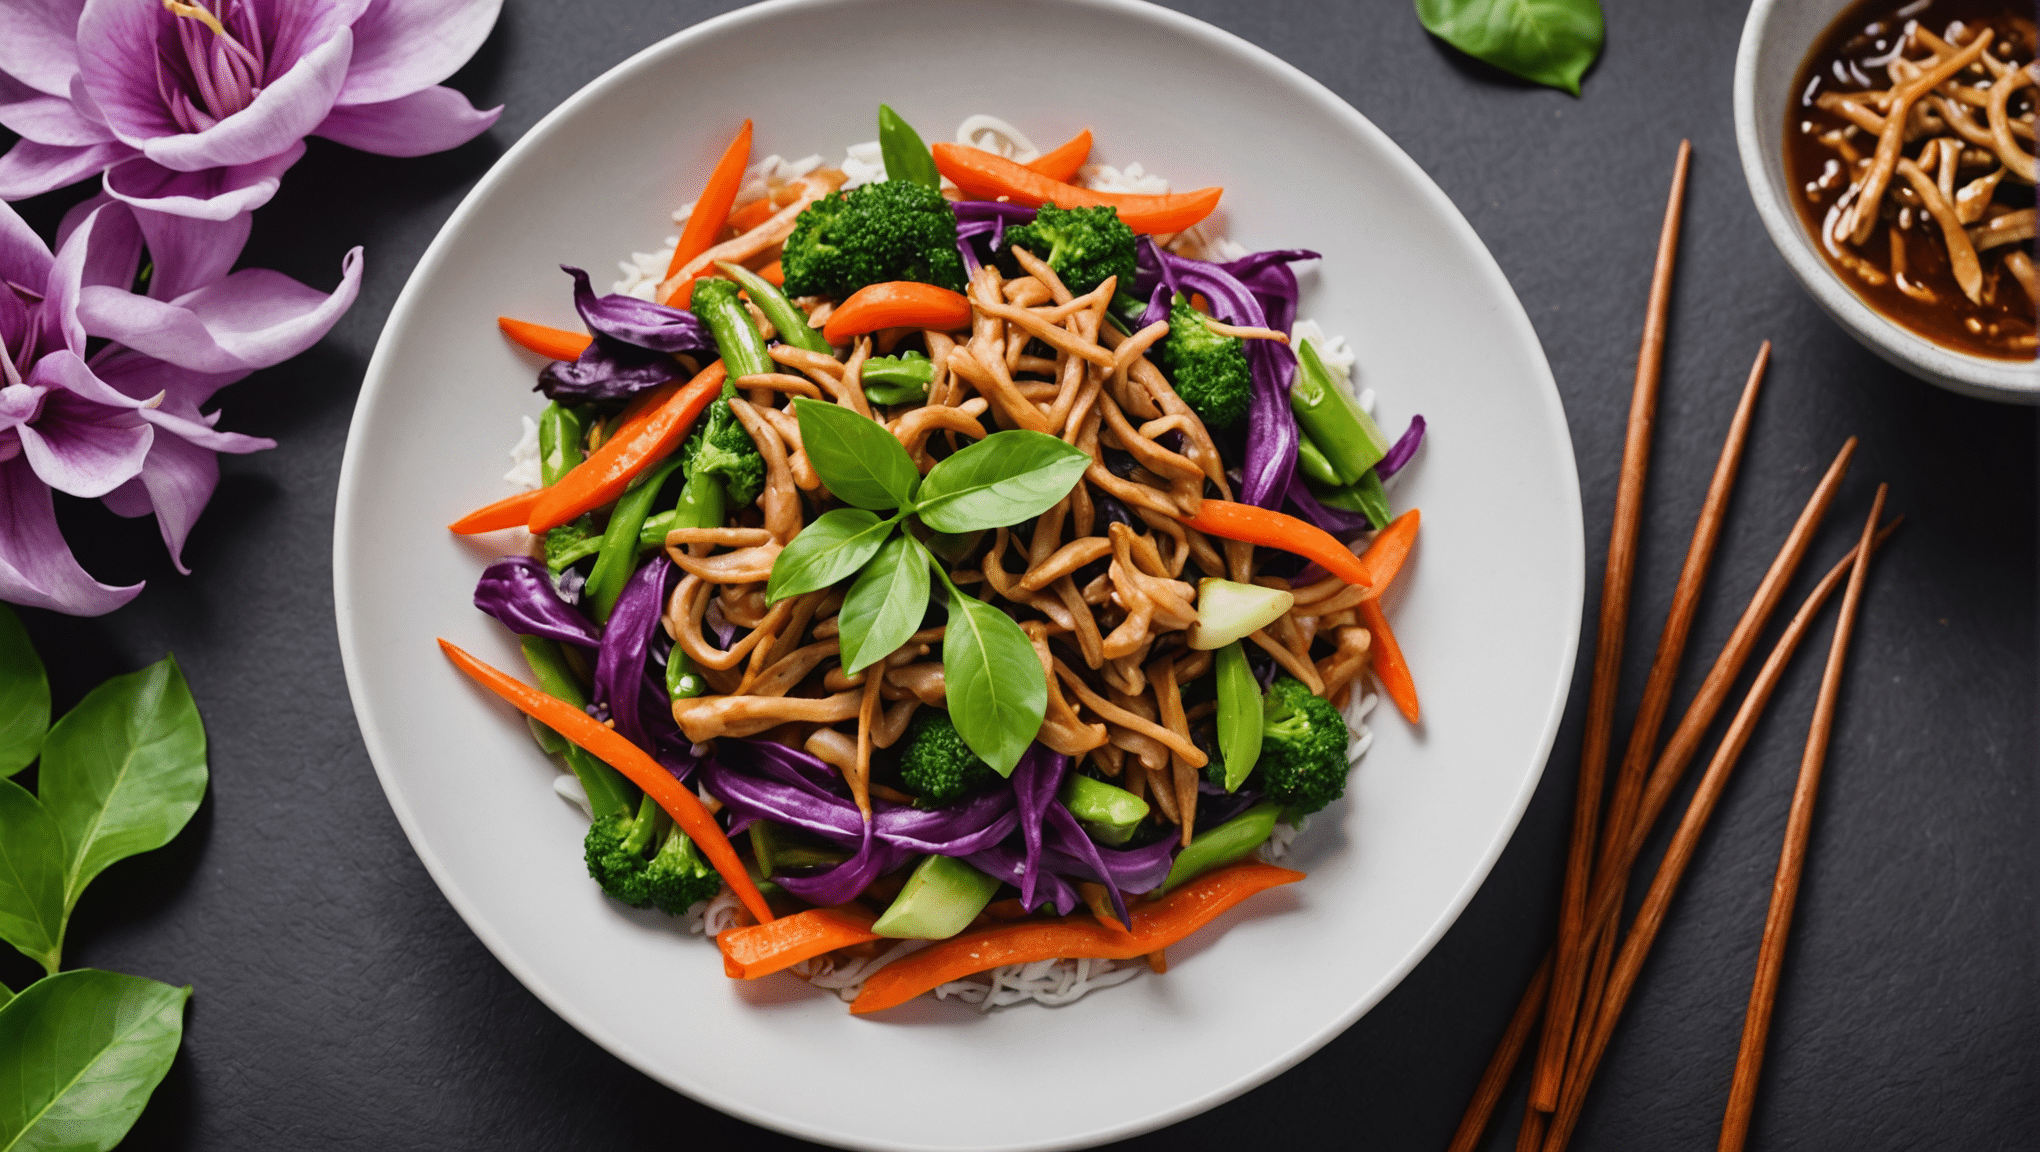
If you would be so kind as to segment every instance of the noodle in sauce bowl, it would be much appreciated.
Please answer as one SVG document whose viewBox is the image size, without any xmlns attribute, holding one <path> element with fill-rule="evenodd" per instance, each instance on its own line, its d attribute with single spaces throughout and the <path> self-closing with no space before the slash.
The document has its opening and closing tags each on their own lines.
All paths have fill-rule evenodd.
<svg viewBox="0 0 2040 1152">
<path fill-rule="evenodd" d="M 1452 203 L 1398 147 L 1343 100 L 1276 57 L 1196 20 L 1132 0 L 779 0 L 706 21 L 649 48 L 587 85 L 520 138 L 454 212 L 405 285 L 367 370 L 341 469 L 334 543 L 336 626 L 362 737 L 392 808 L 432 879 L 477 937 L 532 994 L 599 1045 L 661 1083 L 738 1117 L 811 1140 L 860 1149 L 1053 1149 L 1089 1146 L 1170 1124 L 1232 1098 L 1305 1059 L 1383 998 L 1442 936 L 1489 873 L 1537 785 L 1569 691 L 1582 605 L 1584 547 L 1577 477 L 1566 420 L 1537 336 L 1496 263 Z M 740 982 L 685 918 L 623 907 L 591 882 L 580 859 L 589 817 L 553 793 L 557 772 L 520 717 L 446 663 L 433 641 L 441 636 L 497 668 L 522 669 L 517 640 L 473 605 L 477 575 L 498 556 L 530 548 L 516 533 L 456 537 L 448 521 L 514 491 L 504 474 L 521 418 L 538 416 L 537 361 L 497 331 L 499 314 L 578 330 L 561 264 L 596 270 L 599 291 L 620 262 L 660 244 L 741 121 L 755 121 L 752 158 L 822 155 L 829 164 L 875 133 L 881 101 L 937 141 L 975 112 L 1006 118 L 1038 142 L 1095 133 L 1094 163 L 1164 175 L 1180 190 L 1222 185 L 1225 235 L 1250 249 L 1311 248 L 1323 259 L 1301 266 L 1301 315 L 1345 338 L 1389 428 L 1423 414 L 1432 433 L 1389 490 L 1398 508 L 1422 508 L 1423 533 L 1385 599 L 1423 698 L 1421 726 L 1382 708 L 1343 798 L 1313 816 L 1283 860 L 1308 878 L 1241 904 L 1169 950 L 1167 974 L 1144 972 L 1055 1008 L 1031 1002 L 990 1010 L 928 996 L 872 1016 L 851 1016 L 841 996 L 785 973 Z M 906 70 L 854 66 L 881 57 L 915 62 Z M 1078 1090 L 1040 1096 L 1050 1079 Z"/>
<path fill-rule="evenodd" d="M 1824 310 L 1874 353 L 1921 379 L 1970 396 L 2040 405 L 2040 362 L 2034 358 L 2040 279 L 2032 259 L 2035 77 L 2033 9 L 2021 0 L 1754 0 L 1745 26 L 1734 76 L 1734 113 L 1740 158 L 1758 214 L 1789 267 Z M 1904 125 L 1891 125 L 1887 113 L 1904 102 Z"/>
</svg>

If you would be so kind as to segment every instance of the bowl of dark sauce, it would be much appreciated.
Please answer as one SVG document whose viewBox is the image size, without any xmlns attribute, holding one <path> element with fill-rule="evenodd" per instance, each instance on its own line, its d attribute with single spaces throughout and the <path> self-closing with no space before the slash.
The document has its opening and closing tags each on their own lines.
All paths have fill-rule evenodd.
<svg viewBox="0 0 2040 1152">
<path fill-rule="evenodd" d="M 2033 0 L 1755 0 L 1745 26 L 1733 84 L 1739 153 L 1759 216 L 1790 268 L 1825 311 L 1873 352 L 1922 379 L 1969 395 L 2040 405 L 2040 276 L 2034 257 L 2034 125 L 2040 90 Z"/>
</svg>

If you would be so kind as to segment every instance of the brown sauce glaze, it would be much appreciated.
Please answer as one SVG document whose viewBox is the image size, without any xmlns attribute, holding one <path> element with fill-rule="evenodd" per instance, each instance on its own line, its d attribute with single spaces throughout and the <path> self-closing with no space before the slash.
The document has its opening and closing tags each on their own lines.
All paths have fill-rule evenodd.
<svg viewBox="0 0 2040 1152">
<path fill-rule="evenodd" d="M 2032 4 L 2025 0 L 1865 0 L 1846 9 L 1826 31 L 1800 67 L 1785 125 L 1785 173 L 1801 218 L 1836 274 L 1875 310 L 1927 339 L 1959 351 L 1999 359 L 2034 359 L 2040 322 L 2040 278 L 2033 261 L 2035 111 L 2040 85 Z M 1900 102 L 1907 106 L 1901 125 L 1891 125 L 1889 115 Z"/>
</svg>

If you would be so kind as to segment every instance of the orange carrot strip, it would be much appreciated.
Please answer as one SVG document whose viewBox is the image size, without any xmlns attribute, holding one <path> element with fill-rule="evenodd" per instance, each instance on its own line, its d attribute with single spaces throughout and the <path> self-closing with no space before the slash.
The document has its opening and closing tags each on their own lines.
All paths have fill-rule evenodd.
<svg viewBox="0 0 2040 1152">
<path fill-rule="evenodd" d="M 889 327 L 911 327 L 939 330 L 952 330 L 967 327 L 972 319 L 971 305 L 963 295 L 936 286 L 908 280 L 869 285 L 853 293 L 831 313 L 824 328 L 824 336 L 833 345 L 847 344 L 857 336 Z"/>
<path fill-rule="evenodd" d="M 438 640 L 441 649 L 456 666 L 521 711 L 611 765 L 653 798 L 684 832 L 692 838 L 750 913 L 762 923 L 773 921 L 773 913 L 750 878 L 719 824 L 693 793 L 643 750 L 581 709 L 530 686 L 481 661 L 444 639 Z"/>
<path fill-rule="evenodd" d="M 1132 910 L 1133 928 L 1129 934 L 1110 930 L 1089 917 L 1024 921 L 995 926 L 947 940 L 896 961 L 870 976 L 850 1011 L 859 1015 L 893 1007 L 947 982 L 1003 965 L 1063 957 L 1131 959 L 1161 950 L 1181 940 L 1256 892 L 1302 879 L 1305 874 L 1251 860 L 1208 873 L 1182 885 L 1157 901 L 1140 903 Z"/>
<path fill-rule="evenodd" d="M 724 956 L 726 971 L 735 978 L 756 979 L 830 951 L 881 938 L 869 930 L 875 919 L 874 914 L 853 904 L 830 908 L 813 908 L 760 925 L 727 929 L 715 939 Z"/>
<path fill-rule="evenodd" d="M 673 390 L 658 405 L 635 420 L 627 418 L 619 431 L 549 489 L 533 508 L 527 527 L 537 535 L 618 498 L 639 472 L 676 450 L 702 410 L 719 394 L 727 371 L 719 359 L 684 385 Z"/>
<path fill-rule="evenodd" d="M 1372 570 L 1332 535 L 1308 522 L 1286 514 L 1232 501 L 1205 499 L 1197 516 L 1183 519 L 1186 524 L 1206 534 L 1284 550 L 1309 559 L 1348 584 L 1374 589 Z"/>
<path fill-rule="evenodd" d="M 498 316 L 499 328 L 515 342 L 535 353 L 559 361 L 575 361 L 592 341 L 592 336 L 502 316 Z"/>
<path fill-rule="evenodd" d="M 1360 620 L 1373 636 L 1373 665 L 1376 677 L 1404 717 L 1412 724 L 1419 722 L 1420 710 L 1415 685 L 1399 644 L 1389 626 L 1378 599 L 1370 598 L 1356 607 Z"/>
<path fill-rule="evenodd" d="M 1376 596 L 1391 583 L 1403 564 L 1412 546 L 1420 524 L 1420 509 L 1410 509 L 1379 531 L 1360 558 L 1360 562 L 1370 573 L 1370 582 Z"/>
<path fill-rule="evenodd" d="M 675 249 L 666 274 L 669 279 L 688 262 L 717 242 L 719 234 L 729 219 L 733 203 L 741 185 L 751 147 L 753 124 L 747 118 L 718 162 L 704 186 Z"/>
<path fill-rule="evenodd" d="M 1217 187 L 1159 196 L 1098 192 L 1049 178 L 1022 165 L 977 148 L 950 143 L 937 143 L 931 148 L 938 170 L 972 198 L 992 200 L 1002 198 L 1034 208 L 1051 201 L 1063 208 L 1112 206 L 1135 233 L 1177 232 L 1197 224 L 1215 209 L 1223 190 Z"/>
<path fill-rule="evenodd" d="M 728 220 L 727 227 L 741 234 L 761 225 L 782 207 L 774 204 L 769 196 L 753 201 L 731 213 Z"/>
<path fill-rule="evenodd" d="M 1087 159 L 1092 146 L 1092 135 L 1088 128 L 1081 131 L 1068 142 L 1024 165 L 1028 169 L 1056 182 L 1067 183 L 1074 179 Z"/>
<path fill-rule="evenodd" d="M 775 286 L 784 286 L 784 274 L 781 260 L 776 259 L 757 271 L 759 276 Z"/>
<path fill-rule="evenodd" d="M 533 489 L 499 500 L 466 515 L 448 525 L 449 530 L 459 534 L 475 534 L 522 526 L 528 523 L 531 512 L 543 494 L 544 489 Z"/>
</svg>

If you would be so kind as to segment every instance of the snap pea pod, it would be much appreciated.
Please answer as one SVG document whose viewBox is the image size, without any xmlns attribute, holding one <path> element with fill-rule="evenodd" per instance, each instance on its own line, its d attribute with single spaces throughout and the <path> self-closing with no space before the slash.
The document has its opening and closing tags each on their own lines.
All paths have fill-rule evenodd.
<svg viewBox="0 0 2040 1152">
<path fill-rule="evenodd" d="M 570 769 L 581 783 L 596 817 L 628 813 L 633 803 L 632 789 L 615 770 L 578 746 L 567 741 L 552 730 L 534 722 L 534 731 L 543 731 L 563 746 L 561 751 Z M 544 692 L 576 707 L 586 708 L 588 698 L 566 663 L 557 642 L 544 637 L 522 637 L 520 643 L 524 656 Z"/>
<path fill-rule="evenodd" d="M 879 140 L 882 160 L 888 180 L 907 180 L 939 191 L 941 179 L 930 150 L 915 130 L 889 106 L 880 104 L 878 114 Z"/>
<path fill-rule="evenodd" d="M 1336 488 L 1346 486 L 1336 469 L 1315 442 L 1306 435 L 1300 435 L 1298 445 L 1298 465 L 1308 479 L 1326 487 Z"/>
<path fill-rule="evenodd" d="M 762 337 L 748 312 L 737 297 L 737 286 L 731 282 L 713 279 L 701 279 L 694 282 L 689 310 L 709 327 L 730 379 L 773 372 L 775 368 Z"/>
<path fill-rule="evenodd" d="M 896 357 L 878 357 L 867 360 L 861 372 L 865 394 L 873 404 L 892 405 L 924 402 L 935 373 L 933 363 L 924 354 L 910 350 Z"/>
<path fill-rule="evenodd" d="M 583 461 L 582 443 L 586 433 L 585 425 L 579 410 L 555 402 L 548 405 L 539 419 L 539 444 L 542 485 L 549 487 Z"/>
<path fill-rule="evenodd" d="M 1237 790 L 1258 761 L 1263 738 L 1264 700 L 1239 640 L 1217 649 L 1215 663 L 1217 703 L 1216 720 L 1217 736 L 1224 769 L 1224 786 L 1229 793 Z"/>
<path fill-rule="evenodd" d="M 617 500 L 584 591 L 592 616 L 598 624 L 606 622 L 636 565 L 640 532 L 664 481 L 682 464 L 677 453 L 664 462 L 639 484 Z"/>
<path fill-rule="evenodd" d="M 1375 422 L 1333 378 L 1310 341 L 1302 341 L 1297 348 L 1299 367 L 1290 397 L 1292 409 L 1303 432 L 1316 443 L 1342 486 L 1353 484 L 1385 456 L 1390 443 Z"/>
<path fill-rule="evenodd" d="M 824 355 L 834 355 L 821 330 L 810 326 L 807 314 L 789 300 L 780 289 L 756 273 L 737 264 L 725 261 L 716 263 L 716 267 L 738 284 L 772 324 L 781 340 L 794 346 Z"/>
<path fill-rule="evenodd" d="M 706 680 L 692 664 L 685 651 L 676 645 L 668 654 L 665 672 L 665 686 L 670 700 L 678 700 L 696 697 L 706 694 L 709 686 Z"/>
<path fill-rule="evenodd" d="M 1321 502 L 1332 507 L 1364 514 L 1376 529 L 1385 527 L 1393 518 L 1385 492 L 1377 472 L 1370 468 L 1357 483 L 1326 491 L 1312 490 Z"/>
<path fill-rule="evenodd" d="M 1270 837 L 1282 809 L 1281 805 L 1271 801 L 1265 801 L 1226 822 L 1196 835 L 1190 844 L 1178 854 L 1168 875 L 1157 893 L 1165 892 L 1199 875 L 1248 856 Z"/>
</svg>

